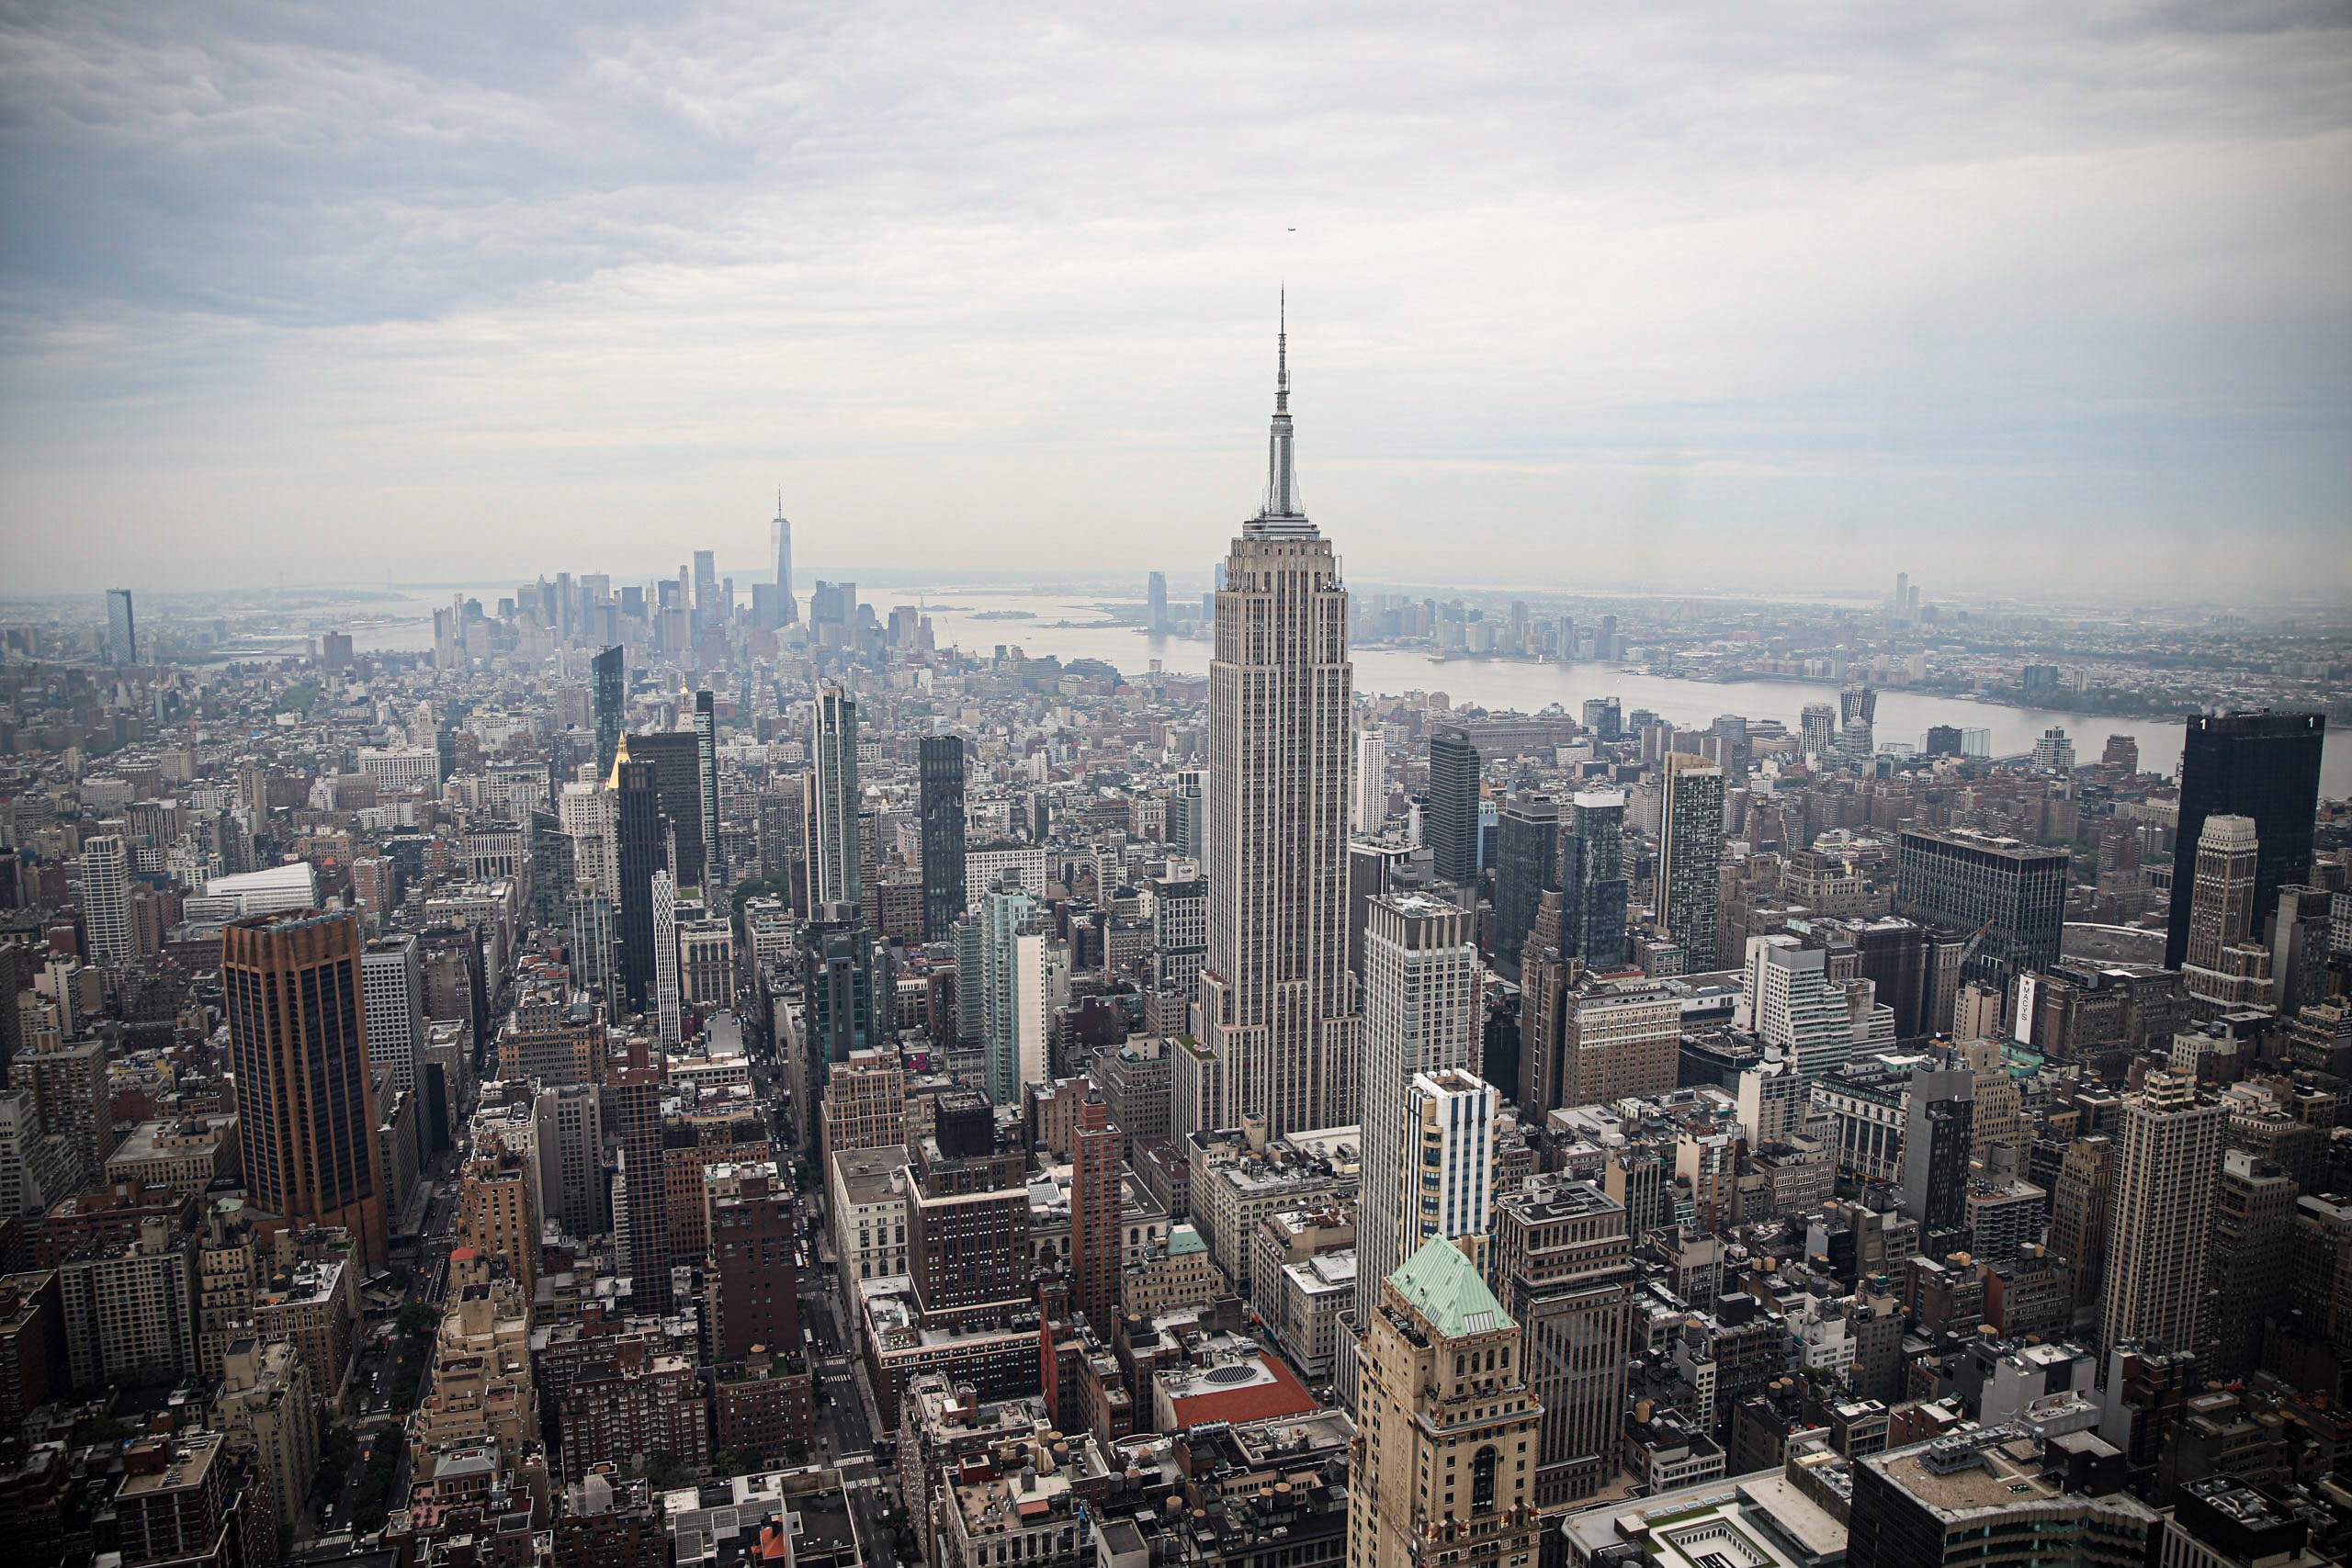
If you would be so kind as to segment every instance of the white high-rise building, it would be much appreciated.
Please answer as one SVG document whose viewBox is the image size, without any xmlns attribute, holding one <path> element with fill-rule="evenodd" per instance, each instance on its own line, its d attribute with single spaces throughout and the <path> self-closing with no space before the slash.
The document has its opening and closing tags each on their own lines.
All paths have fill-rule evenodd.
<svg viewBox="0 0 2352 1568">
<path fill-rule="evenodd" d="M 1225 1124 L 1260 1116 L 1272 1135 L 1358 1121 L 1358 1037 L 1347 951 L 1346 886 L 1352 679 L 1348 647 L 1348 599 L 1333 548 L 1300 508 L 1295 473 L 1284 333 L 1279 337 L 1276 409 L 1272 420 L 1265 503 L 1231 544 L 1216 604 L 1215 655 L 1211 673 L 1204 871 L 1210 886 L 1209 948 L 1200 987 L 1203 1024 L 1216 1066 L 1215 1110 Z"/>
<path fill-rule="evenodd" d="M 1382 729 L 1374 726 L 1359 732 L 1356 739 L 1355 784 L 1352 829 L 1358 834 L 1369 835 L 1378 832 L 1386 819 L 1386 792 L 1385 736 Z"/>
<path fill-rule="evenodd" d="M 1363 1182 L 1357 1229 L 1356 1322 L 1366 1323 L 1381 1284 L 1427 1237 L 1417 1227 L 1420 1156 L 1412 1095 L 1418 1081 L 1468 1070 L 1476 1058 L 1481 998 L 1474 914 L 1448 901 L 1419 891 L 1379 896 L 1368 905 L 1364 939 L 1363 1086 L 1362 1123 Z"/>
<path fill-rule="evenodd" d="M 1826 980 L 1825 951 L 1805 946 L 1796 938 L 1782 932 L 1749 938 L 1742 992 L 1735 1009 L 1735 1022 L 1753 1032 L 1767 1046 L 1779 1048 L 1794 1062 L 1797 1075 L 1810 1084 L 1847 1064 L 1855 1050 L 1855 1021 L 1846 991 Z"/>
<path fill-rule="evenodd" d="M 1052 986 L 1048 934 L 1038 901 L 1016 884 L 1009 883 L 984 897 L 975 916 L 978 931 L 981 995 L 981 1035 L 984 1046 L 986 1093 L 998 1105 L 1018 1105 L 1023 1085 L 1045 1082 Z"/>
<path fill-rule="evenodd" d="M 361 955 L 362 993 L 368 1060 L 372 1067 L 390 1067 L 395 1088 L 406 1091 L 414 1088 L 415 1065 L 425 1027 L 421 953 L 414 934 L 398 933 L 367 942 Z"/>
<path fill-rule="evenodd" d="M 82 906 L 90 944 L 90 960 L 95 966 L 113 967 L 129 962 L 135 953 L 136 943 L 132 924 L 127 845 L 121 836 L 96 835 L 83 841 Z"/>
<path fill-rule="evenodd" d="M 1416 1145 L 1411 1179 L 1415 1204 L 1408 1213 L 1408 1256 L 1430 1238 L 1486 1237 L 1490 1228 L 1493 1190 L 1493 1130 L 1501 1097 L 1496 1089 L 1464 1067 L 1417 1075 L 1408 1089 L 1407 1122 Z"/>
<path fill-rule="evenodd" d="M 841 687 L 827 685 L 818 695 L 812 725 L 810 772 L 806 775 L 809 793 L 808 849 L 812 898 L 817 904 L 859 906 L 861 870 L 858 822 L 860 803 L 856 705 Z"/>
<path fill-rule="evenodd" d="M 2150 1339 L 2181 1350 L 2196 1347 L 2207 1280 L 2206 1256 L 2228 1115 L 2218 1100 L 2199 1099 L 2192 1079 L 2152 1069 L 2139 1091 L 2123 1096 L 2116 1138 L 2116 1158 L 2100 1343 L 2109 1352 L 2126 1339 Z"/>
<path fill-rule="evenodd" d="M 682 1001 L 676 886 L 670 871 L 661 869 L 651 875 L 651 894 L 654 932 L 655 993 L 660 1043 L 666 1048 L 674 1049 L 682 1043 Z"/>
</svg>

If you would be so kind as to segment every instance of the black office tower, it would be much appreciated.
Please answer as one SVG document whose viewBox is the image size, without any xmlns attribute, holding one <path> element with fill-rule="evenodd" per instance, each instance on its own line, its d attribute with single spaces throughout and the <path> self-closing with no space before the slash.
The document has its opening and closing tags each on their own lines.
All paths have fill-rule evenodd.
<svg viewBox="0 0 2352 1568">
<path fill-rule="evenodd" d="M 2266 916 L 2276 907 L 2279 886 L 2301 883 L 2309 877 L 2325 724 L 2320 713 L 2275 713 L 2267 710 L 2222 715 L 2196 715 L 2188 716 L 2181 768 L 2173 878 L 2165 965 L 2177 970 L 2184 964 L 2196 879 L 2189 872 L 2208 817 L 2231 814 L 2253 818 L 2258 847 L 2253 908 Z"/>
<path fill-rule="evenodd" d="M 1559 883 L 1564 899 L 1563 955 L 1581 958 L 1589 968 L 1603 972 L 1624 968 L 1628 958 L 1626 915 L 1629 891 L 1623 861 L 1623 794 L 1615 790 L 1584 791 L 1573 795 L 1560 840 Z"/>
<path fill-rule="evenodd" d="M 929 942 L 950 941 L 955 924 L 965 914 L 966 839 L 964 742 L 953 735 L 922 739 L 919 758 L 922 871 L 923 892 L 923 937 Z"/>
<path fill-rule="evenodd" d="M 1510 978 L 1519 976 L 1521 960 L 1544 891 L 1557 889 L 1560 823 L 1558 805 L 1546 797 L 1511 799 L 1501 810 L 1498 820 L 1495 901 L 1498 931 L 1492 960 L 1497 970 Z"/>
<path fill-rule="evenodd" d="M 631 760 L 619 764 L 616 792 L 620 919 L 621 977 L 629 1010 L 642 1011 L 651 989 L 655 963 L 652 874 L 664 867 L 664 824 L 659 803 L 657 768 L 653 762 Z"/>
<path fill-rule="evenodd" d="M 610 779 L 622 732 L 626 695 L 623 648 L 616 645 L 603 649 L 593 660 L 593 694 L 596 751 L 596 775 L 599 780 Z"/>
<path fill-rule="evenodd" d="M 1475 885 L 1478 871 L 1478 801 L 1480 773 L 1479 754 L 1464 729 L 1450 727 L 1438 729 L 1430 740 L 1430 779 L 1424 825 L 1425 839 L 1432 850 L 1434 874 L 1444 882 Z"/>
<path fill-rule="evenodd" d="M 698 737 L 691 730 L 629 735 L 627 745 L 630 761 L 650 762 L 655 767 L 659 807 L 673 837 L 676 863 L 671 867 L 679 888 L 706 888 L 701 747 Z"/>
<path fill-rule="evenodd" d="M 704 887 L 707 897 L 714 897 L 722 891 L 726 879 L 725 862 L 720 836 L 718 766 L 715 748 L 715 695 L 706 688 L 695 694 L 694 726 L 696 751 L 697 810 L 706 866 Z"/>
</svg>

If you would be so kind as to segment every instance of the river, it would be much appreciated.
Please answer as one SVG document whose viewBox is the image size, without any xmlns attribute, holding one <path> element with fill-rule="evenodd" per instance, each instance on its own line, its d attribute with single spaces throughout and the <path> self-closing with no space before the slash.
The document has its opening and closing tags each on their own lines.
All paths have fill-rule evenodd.
<svg viewBox="0 0 2352 1568">
<path fill-rule="evenodd" d="M 1459 660 L 1440 662 L 1414 651 L 1366 648 L 1353 655 L 1358 692 L 1389 696 L 1414 691 L 1442 692 L 1455 704 L 1534 712 L 1555 702 L 1575 715 L 1588 697 L 1617 696 L 1626 713 L 1645 707 L 1679 728 L 1703 728 L 1722 714 L 1780 719 L 1795 730 L 1804 705 L 1838 701 L 1835 684 L 1789 680 L 1713 682 L 1634 672 L 1612 663 Z M 1153 637 L 1137 627 L 1104 624 L 1102 605 L 1118 596 L 1042 595 L 1027 590 L 948 585 L 924 590 L 874 587 L 860 593 L 886 619 L 892 605 L 937 600 L 944 607 L 929 610 L 937 643 L 984 655 L 1000 643 L 1035 655 L 1102 660 L 1134 676 L 1156 660 L 1170 673 L 1205 674 L 1213 653 L 1207 638 Z M 2183 744 L 2182 721 L 2090 716 L 1881 688 L 1874 722 L 1878 738 L 1921 745 L 1930 725 L 1989 729 L 1995 756 L 2023 754 L 2052 725 L 2066 728 L 2080 761 L 2097 761 L 2110 733 L 2134 737 L 2143 769 L 2177 775 Z M 424 651 L 432 648 L 431 611 L 448 604 L 458 590 L 441 589 L 367 604 L 360 613 L 381 619 L 354 630 L 356 646 L 364 650 Z M 2352 738 L 2337 728 L 2324 743 L 2321 789 L 2329 797 L 2352 797 Z M 515 591 L 510 584 L 462 590 L 491 606 Z M 1028 612 L 1026 619 L 980 618 L 987 612 Z"/>
</svg>

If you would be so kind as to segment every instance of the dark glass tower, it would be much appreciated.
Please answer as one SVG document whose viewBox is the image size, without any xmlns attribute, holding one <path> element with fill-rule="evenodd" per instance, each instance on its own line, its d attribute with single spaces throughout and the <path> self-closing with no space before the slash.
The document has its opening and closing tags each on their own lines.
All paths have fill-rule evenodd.
<svg viewBox="0 0 2352 1568">
<path fill-rule="evenodd" d="M 1557 888 L 1559 816 L 1558 805 L 1546 797 L 1513 799 L 1506 804 L 1498 818 L 1496 892 L 1497 937 L 1493 960 L 1497 969 L 1507 976 L 1515 976 L 1544 892 Z"/>
<path fill-rule="evenodd" d="M 2266 711 L 2188 716 L 2182 761 L 2173 880 L 2165 965 L 2177 969 L 2185 960 L 2196 877 L 2188 874 L 2207 818 L 2214 814 L 2249 817 L 2256 824 L 2259 850 L 2253 907 L 2261 916 L 2275 908 L 2279 886 L 2301 882 L 2309 874 L 2325 725 L 2324 714 Z"/>
<path fill-rule="evenodd" d="M 725 882 L 725 869 L 719 833 L 718 769 L 715 750 L 715 695 L 709 689 L 703 689 L 695 694 L 694 727 L 696 751 L 698 818 L 705 861 L 704 886 L 707 896 L 716 896 Z"/>
<path fill-rule="evenodd" d="M 933 942 L 950 940 L 956 921 L 966 912 L 965 746 L 958 736 L 923 738 L 920 744 L 920 801 L 924 941 Z"/>
<path fill-rule="evenodd" d="M 690 730 L 630 735 L 627 749 L 631 761 L 651 763 L 655 767 L 659 810 L 667 822 L 676 863 L 670 867 L 680 888 L 707 886 L 700 739 Z"/>
<path fill-rule="evenodd" d="M 1435 874 L 1443 881 L 1467 885 L 1476 882 L 1478 864 L 1478 800 L 1480 757 L 1464 730 L 1455 727 L 1438 729 L 1430 740 L 1430 782 L 1425 818 L 1425 836 L 1432 851 Z"/>
<path fill-rule="evenodd" d="M 664 837 L 655 763 L 626 760 L 618 764 L 616 777 L 621 972 L 622 988 L 631 1010 L 644 1010 L 654 976 L 654 928 L 651 875 L 664 865 Z"/>
<path fill-rule="evenodd" d="M 1627 960 L 1626 918 L 1628 889 L 1623 861 L 1623 793 L 1612 790 L 1582 791 L 1573 797 L 1560 841 L 1561 862 L 1559 881 L 1564 901 L 1563 955 L 1580 957 L 1589 968 L 1604 972 L 1624 967 Z"/>
<path fill-rule="evenodd" d="M 593 691 L 596 749 L 596 772 L 599 779 L 610 779 L 621 735 L 626 697 L 623 650 L 618 645 L 604 649 L 593 660 Z"/>
</svg>

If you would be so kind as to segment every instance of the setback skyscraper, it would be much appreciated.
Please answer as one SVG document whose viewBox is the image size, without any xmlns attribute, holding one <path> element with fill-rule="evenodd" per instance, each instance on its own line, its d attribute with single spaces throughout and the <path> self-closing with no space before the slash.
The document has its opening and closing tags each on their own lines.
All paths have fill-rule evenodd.
<svg viewBox="0 0 2352 1568">
<path fill-rule="evenodd" d="M 2180 780 L 2175 859 L 2165 966 L 2178 969 L 2186 959 L 2197 879 L 2188 873 L 2208 816 L 2228 814 L 2252 818 L 2258 844 L 2253 907 L 2257 922 L 2275 908 L 2279 886 L 2306 881 L 2312 854 L 2315 814 L 2326 719 L 2323 714 L 2259 712 L 2194 716 L 2188 718 Z M 2257 927 L 2251 934 L 2258 942 L 2266 934 Z"/>
<path fill-rule="evenodd" d="M 1210 886 L 1209 947 L 1200 998 L 1218 1079 L 1209 1098 L 1223 1125 L 1261 1115 L 1272 1134 L 1355 1121 L 1357 1032 L 1346 954 L 1345 879 L 1352 687 L 1347 595 L 1332 547 L 1299 508 L 1294 466 L 1284 333 L 1278 340 L 1277 406 L 1272 421 L 1266 502 L 1232 542 L 1216 606 L 1216 651 L 1211 671 L 1205 869 Z"/>
</svg>

